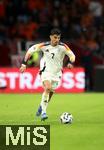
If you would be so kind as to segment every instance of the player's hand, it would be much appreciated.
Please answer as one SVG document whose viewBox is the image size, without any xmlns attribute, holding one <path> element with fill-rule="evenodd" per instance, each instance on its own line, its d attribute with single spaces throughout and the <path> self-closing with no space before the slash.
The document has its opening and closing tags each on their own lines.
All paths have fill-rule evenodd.
<svg viewBox="0 0 104 150">
<path fill-rule="evenodd" d="M 22 64 L 20 68 L 20 72 L 23 73 L 26 69 L 26 65 Z"/>
<path fill-rule="evenodd" d="M 73 64 L 69 63 L 68 63 L 67 67 L 70 69 L 72 69 L 74 67 Z"/>
</svg>

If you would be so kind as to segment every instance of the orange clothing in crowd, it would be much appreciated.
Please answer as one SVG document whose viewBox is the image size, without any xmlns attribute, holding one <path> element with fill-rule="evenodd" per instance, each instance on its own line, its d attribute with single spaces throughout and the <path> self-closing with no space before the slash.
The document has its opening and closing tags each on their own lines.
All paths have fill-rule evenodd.
<svg viewBox="0 0 104 150">
<path fill-rule="evenodd" d="M 45 1 L 43 0 L 28 0 L 28 7 L 30 10 L 39 9 L 39 10 L 44 8 L 45 6 Z"/>
<path fill-rule="evenodd" d="M 27 40 L 29 40 L 33 39 L 33 36 L 37 36 L 34 34 L 35 32 L 38 28 L 38 24 L 33 22 L 29 22 L 26 26 L 25 35 Z"/>
<path fill-rule="evenodd" d="M 4 2 L 2 1 L 0 1 L 0 17 L 4 17 L 5 15 L 5 9 Z"/>
<path fill-rule="evenodd" d="M 92 49 L 90 50 L 94 50 L 98 49 L 98 45 L 96 41 L 94 40 L 88 40 L 86 44 L 88 48 Z"/>
<path fill-rule="evenodd" d="M 84 14 L 81 19 L 81 26 L 86 28 L 92 26 L 93 24 L 94 19 L 92 14 L 89 12 L 85 14 Z"/>
</svg>

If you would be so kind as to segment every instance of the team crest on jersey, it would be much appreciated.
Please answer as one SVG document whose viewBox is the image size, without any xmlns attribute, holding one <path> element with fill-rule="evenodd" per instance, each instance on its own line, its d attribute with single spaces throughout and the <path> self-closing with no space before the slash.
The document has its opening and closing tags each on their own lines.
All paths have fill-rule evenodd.
<svg viewBox="0 0 104 150">
<path fill-rule="evenodd" d="M 45 52 L 49 52 L 49 49 L 46 49 Z"/>
</svg>

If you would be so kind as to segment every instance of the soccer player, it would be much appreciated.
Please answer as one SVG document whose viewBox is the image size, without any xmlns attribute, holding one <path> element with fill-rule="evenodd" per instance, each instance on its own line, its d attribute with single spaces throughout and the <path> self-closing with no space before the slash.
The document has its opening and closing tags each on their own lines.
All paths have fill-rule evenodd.
<svg viewBox="0 0 104 150">
<path fill-rule="evenodd" d="M 37 51 L 41 51 L 43 52 L 43 56 L 41 60 L 40 61 L 40 75 L 42 83 L 44 89 L 44 93 L 43 91 L 41 102 L 37 112 L 36 115 L 39 116 L 41 115 L 41 120 L 44 120 L 48 118 L 47 114 L 46 113 L 47 107 L 55 89 L 56 89 L 60 82 L 62 76 L 63 60 L 66 54 L 69 58 L 69 60 L 71 63 L 68 64 L 68 67 L 71 68 L 74 66 L 72 64 L 70 64 L 75 62 L 75 56 L 74 54 L 68 46 L 64 43 L 60 42 L 61 35 L 61 31 L 58 29 L 55 28 L 51 30 L 50 36 L 50 40 L 49 42 L 45 42 L 34 45 L 28 49 L 25 56 L 20 68 L 20 72 L 23 73 L 26 69 L 27 62 L 33 53 Z"/>
</svg>

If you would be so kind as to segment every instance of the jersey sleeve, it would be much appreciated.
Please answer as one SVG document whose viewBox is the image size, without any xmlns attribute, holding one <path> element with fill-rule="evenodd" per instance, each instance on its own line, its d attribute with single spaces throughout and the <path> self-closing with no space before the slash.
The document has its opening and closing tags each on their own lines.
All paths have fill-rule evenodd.
<svg viewBox="0 0 104 150">
<path fill-rule="evenodd" d="M 41 51 L 41 50 L 44 46 L 44 43 L 41 43 L 34 45 L 28 49 L 28 53 L 32 55 L 34 52 Z"/>
<path fill-rule="evenodd" d="M 34 45 L 28 49 L 23 60 L 22 64 L 25 64 L 26 66 L 27 62 L 33 53 L 36 52 L 41 51 L 41 49 L 44 45 L 44 43 L 42 43 Z"/>
<path fill-rule="evenodd" d="M 64 45 L 64 49 L 65 53 L 69 58 L 71 62 L 74 62 L 75 60 L 75 56 L 71 49 L 65 44 Z"/>
</svg>

